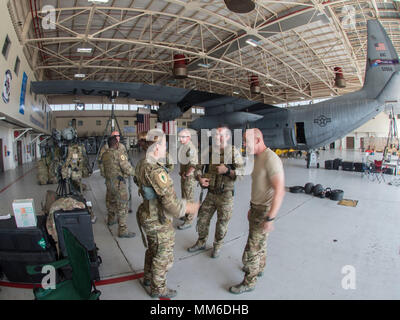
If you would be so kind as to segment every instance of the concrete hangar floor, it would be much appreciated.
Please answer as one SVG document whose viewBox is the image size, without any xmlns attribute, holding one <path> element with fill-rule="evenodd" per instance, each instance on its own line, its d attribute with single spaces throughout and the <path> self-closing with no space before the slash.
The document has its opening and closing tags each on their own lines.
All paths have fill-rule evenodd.
<svg viewBox="0 0 400 320">
<path fill-rule="evenodd" d="M 221 255 L 217 260 L 210 257 L 215 227 L 216 216 L 213 218 L 206 251 L 190 254 L 186 249 L 196 241 L 197 237 L 194 227 L 184 230 L 176 230 L 175 259 L 174 264 L 167 277 L 169 287 L 179 290 L 176 299 L 200 300 L 293 299 L 400 299 L 400 232 L 400 188 L 383 182 L 370 181 L 360 173 L 323 169 L 323 160 L 339 157 L 348 161 L 360 161 L 362 156 L 358 151 L 330 151 L 321 152 L 320 158 L 321 168 L 306 169 L 305 159 L 283 159 L 287 186 L 303 185 L 308 182 L 320 183 L 325 187 L 344 190 L 344 198 L 359 201 L 356 207 L 341 206 L 335 201 L 315 197 L 302 193 L 298 194 L 287 192 L 273 231 L 269 236 L 268 245 L 267 267 L 264 276 L 258 280 L 256 290 L 240 295 L 234 295 L 228 292 L 228 287 L 241 281 L 243 276 L 241 259 L 248 233 L 247 213 L 249 205 L 251 179 L 247 175 L 236 187 L 234 211 Z M 95 239 L 103 262 L 99 269 L 102 280 L 135 275 L 139 276 L 143 272 L 144 248 L 137 225 L 135 212 L 139 204 L 136 185 L 132 191 L 134 199 L 132 205 L 133 213 L 129 215 L 128 222 L 130 229 L 138 235 L 132 239 L 117 239 L 117 226 L 106 227 L 105 187 L 103 178 L 97 172 L 84 181 L 91 189 L 84 194 L 92 204 L 98 219 L 93 226 Z M 36 181 L 36 170 L 34 162 L 0 175 L 0 215 L 12 212 L 12 200 L 30 197 L 35 199 L 37 212 L 40 212 L 40 203 L 48 189 L 56 190 L 56 185 L 39 186 Z M 143 300 L 151 299 L 141 286 L 138 279 L 98 286 L 102 300 L 126 299 Z M 0 286 L 0 300 L 20 299 L 25 300 L 33 299 L 32 290 Z M 172 174 L 178 196 L 180 195 L 179 177 L 176 168 Z M 141 155 L 136 153 L 134 157 L 134 164 Z M 197 188 L 195 197 L 199 197 L 200 189 Z M 174 226 L 178 225 L 181 221 L 174 221 Z"/>
</svg>

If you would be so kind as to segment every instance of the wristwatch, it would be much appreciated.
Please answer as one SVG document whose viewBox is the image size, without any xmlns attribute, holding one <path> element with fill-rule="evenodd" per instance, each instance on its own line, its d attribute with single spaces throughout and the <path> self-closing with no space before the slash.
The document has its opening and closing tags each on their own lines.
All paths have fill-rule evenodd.
<svg viewBox="0 0 400 320">
<path fill-rule="evenodd" d="M 271 218 L 268 216 L 267 215 L 266 220 L 267 222 L 272 221 L 276 218 Z"/>
</svg>

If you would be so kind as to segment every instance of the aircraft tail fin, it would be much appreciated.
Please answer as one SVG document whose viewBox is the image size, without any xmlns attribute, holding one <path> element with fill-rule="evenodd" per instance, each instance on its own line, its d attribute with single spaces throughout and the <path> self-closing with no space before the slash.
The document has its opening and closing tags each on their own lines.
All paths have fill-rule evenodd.
<svg viewBox="0 0 400 320">
<path fill-rule="evenodd" d="M 368 46 L 365 78 L 363 89 L 366 91 L 369 98 L 375 99 L 381 92 L 394 73 L 400 70 L 399 58 L 393 45 L 385 30 L 379 22 L 378 20 L 370 20 L 367 22 Z"/>
</svg>

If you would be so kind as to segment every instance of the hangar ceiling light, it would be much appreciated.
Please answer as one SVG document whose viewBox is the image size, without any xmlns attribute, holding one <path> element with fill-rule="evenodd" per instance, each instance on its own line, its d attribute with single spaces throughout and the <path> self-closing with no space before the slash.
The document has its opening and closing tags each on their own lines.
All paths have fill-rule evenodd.
<svg viewBox="0 0 400 320">
<path fill-rule="evenodd" d="M 252 46 L 257 47 L 259 44 L 259 42 L 253 39 L 250 39 L 246 40 L 246 43 Z"/>
<path fill-rule="evenodd" d="M 92 52 L 92 48 L 78 48 L 77 51 L 79 53 L 90 53 Z"/>
<path fill-rule="evenodd" d="M 97 3 L 103 3 L 101 4 L 107 3 L 110 1 L 108 0 L 88 0 L 88 2 Z"/>
<path fill-rule="evenodd" d="M 205 68 L 210 68 L 210 64 L 198 63 L 198 66 Z"/>
</svg>

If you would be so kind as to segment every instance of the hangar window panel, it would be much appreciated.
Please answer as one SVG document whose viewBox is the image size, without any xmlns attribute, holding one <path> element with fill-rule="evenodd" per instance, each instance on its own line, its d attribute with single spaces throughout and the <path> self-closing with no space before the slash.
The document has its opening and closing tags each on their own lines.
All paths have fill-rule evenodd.
<svg viewBox="0 0 400 320">
<path fill-rule="evenodd" d="M 101 120 L 96 120 L 96 126 L 101 126 Z"/>
<path fill-rule="evenodd" d="M 104 104 L 103 106 L 103 110 L 111 110 L 112 109 L 112 105 L 110 104 Z"/>
<path fill-rule="evenodd" d="M 130 110 L 137 111 L 138 109 L 138 105 L 130 105 Z"/>
<path fill-rule="evenodd" d="M 128 106 L 123 104 L 119 104 L 115 105 L 115 110 L 128 110 Z"/>
<path fill-rule="evenodd" d="M 129 120 L 124 120 L 124 125 L 129 125 Z"/>
<path fill-rule="evenodd" d="M 78 120 L 78 126 L 83 126 L 83 121 L 82 120 Z"/>
<path fill-rule="evenodd" d="M 11 44 L 11 42 L 8 36 L 9 35 L 7 35 L 3 45 L 2 52 L 2 53 L 6 60 L 7 60 L 8 55 Z"/>
<path fill-rule="evenodd" d="M 20 67 L 20 60 L 18 56 L 16 58 L 14 69 L 15 74 L 18 76 L 19 71 Z"/>
<path fill-rule="evenodd" d="M 91 104 L 85 104 L 85 110 L 93 110 L 93 105 Z"/>
<path fill-rule="evenodd" d="M 92 110 L 102 110 L 102 104 L 93 104 L 92 106 Z"/>
</svg>

